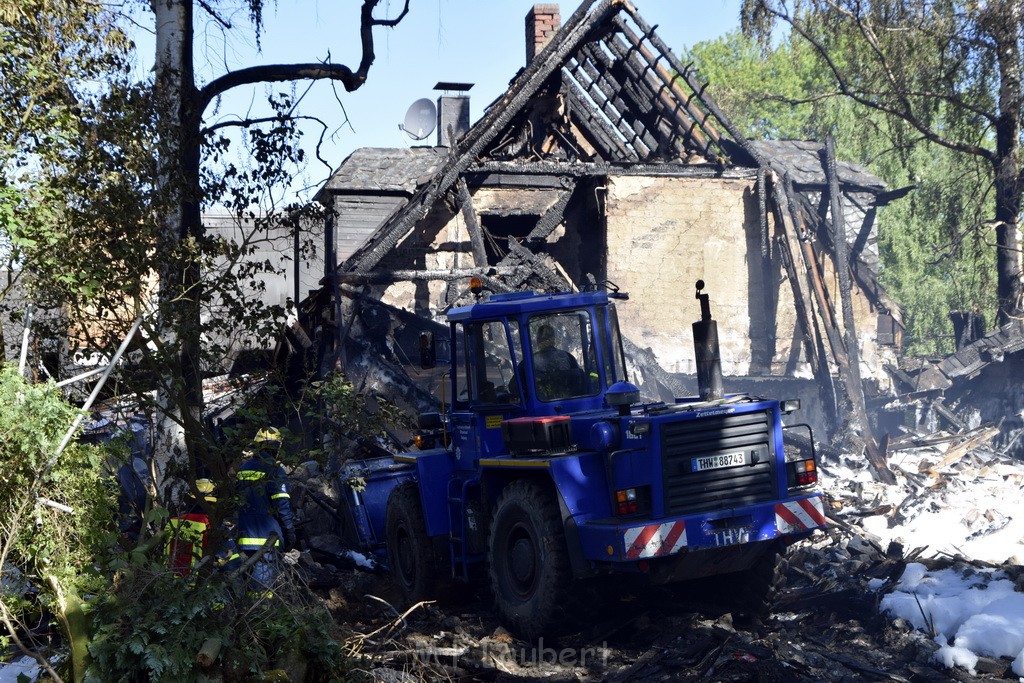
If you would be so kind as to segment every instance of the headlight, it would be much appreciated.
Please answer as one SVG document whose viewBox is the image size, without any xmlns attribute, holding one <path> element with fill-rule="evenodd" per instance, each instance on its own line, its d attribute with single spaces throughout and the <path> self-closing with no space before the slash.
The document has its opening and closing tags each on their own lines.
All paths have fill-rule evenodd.
<svg viewBox="0 0 1024 683">
<path fill-rule="evenodd" d="M 780 409 L 783 414 L 789 414 L 800 409 L 801 407 L 801 403 L 800 399 L 788 399 L 780 402 Z"/>
</svg>

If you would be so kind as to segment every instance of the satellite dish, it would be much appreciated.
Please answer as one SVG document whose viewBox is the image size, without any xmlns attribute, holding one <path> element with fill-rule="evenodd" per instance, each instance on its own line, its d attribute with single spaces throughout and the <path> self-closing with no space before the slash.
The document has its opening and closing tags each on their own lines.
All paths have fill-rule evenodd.
<svg viewBox="0 0 1024 683">
<path fill-rule="evenodd" d="M 434 104 L 430 99 L 422 98 L 415 101 L 409 108 L 404 119 L 404 123 L 399 125 L 400 129 L 416 140 L 423 140 L 433 132 L 436 126 L 436 120 L 437 112 Z"/>
</svg>

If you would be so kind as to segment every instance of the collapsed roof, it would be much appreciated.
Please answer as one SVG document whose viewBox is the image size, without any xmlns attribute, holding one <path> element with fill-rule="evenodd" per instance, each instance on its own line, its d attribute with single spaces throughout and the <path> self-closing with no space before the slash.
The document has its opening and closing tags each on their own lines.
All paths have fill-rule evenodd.
<svg viewBox="0 0 1024 683">
<path fill-rule="evenodd" d="M 426 246 L 430 237 L 407 238 L 437 219 L 462 211 L 471 236 L 481 243 L 469 189 L 486 185 L 530 189 L 538 205 L 526 212 L 538 217 L 536 227 L 512 241 L 499 263 L 483 256 L 483 246 L 475 243 L 472 264 L 505 268 L 496 289 L 577 284 L 549 267 L 552 262 L 534 251 L 566 217 L 566 205 L 586 182 L 613 176 L 756 179 L 762 205 L 762 239 L 768 241 L 768 214 L 788 226 L 789 255 L 782 258 L 793 282 L 802 278 L 798 304 L 814 375 L 830 375 L 847 354 L 833 309 L 838 294 L 822 295 L 820 255 L 837 253 L 830 229 L 829 194 L 821 143 L 746 140 L 714 102 L 693 68 L 681 63 L 627 0 L 585 0 L 543 48 L 512 80 L 506 92 L 490 105 L 482 118 L 447 147 L 400 150 L 362 149 L 350 155 L 317 197 L 326 204 L 347 202 L 342 224 L 350 241 L 327 266 L 327 286 L 466 277 L 471 269 L 427 273 L 393 256 Z M 846 249 L 857 289 L 865 292 L 873 308 L 891 317 L 890 344 L 897 344 L 900 310 L 877 283 L 877 249 L 874 243 L 874 209 L 886 186 L 857 165 L 838 162 L 835 173 L 843 197 L 854 200 L 843 207 Z M 768 284 L 771 276 L 767 269 L 758 277 Z M 763 254 L 775 248 L 763 241 Z M 765 307 L 772 305 L 771 295 L 765 294 Z"/>
</svg>

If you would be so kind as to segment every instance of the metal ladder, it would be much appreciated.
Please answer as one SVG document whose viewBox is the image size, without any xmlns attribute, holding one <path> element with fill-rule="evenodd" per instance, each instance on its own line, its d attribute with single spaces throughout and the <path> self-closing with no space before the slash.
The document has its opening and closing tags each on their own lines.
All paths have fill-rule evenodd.
<svg viewBox="0 0 1024 683">
<path fill-rule="evenodd" d="M 470 552 L 467 537 L 467 517 L 464 503 L 470 490 L 481 483 L 478 477 L 464 479 L 456 477 L 448 481 L 447 494 L 450 532 L 449 539 L 452 578 L 469 579 L 469 567 L 472 562 L 483 558 L 483 554 Z"/>
</svg>

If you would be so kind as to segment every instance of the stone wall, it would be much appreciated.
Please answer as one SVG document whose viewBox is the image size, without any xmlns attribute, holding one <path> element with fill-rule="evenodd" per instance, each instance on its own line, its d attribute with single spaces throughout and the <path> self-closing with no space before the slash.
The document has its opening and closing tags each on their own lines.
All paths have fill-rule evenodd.
<svg viewBox="0 0 1024 683">
<path fill-rule="evenodd" d="M 652 348 L 662 366 L 671 373 L 695 373 L 691 324 L 700 317 L 699 303 L 695 299 L 695 281 L 702 279 L 711 298 L 712 315 L 718 322 L 723 372 L 728 375 L 751 375 L 754 349 L 767 349 L 767 317 L 760 296 L 752 301 L 751 294 L 766 287 L 761 268 L 758 205 L 754 179 L 693 179 L 622 176 L 609 178 L 607 185 L 608 278 L 630 293 L 631 300 L 619 308 L 622 330 L 638 344 Z"/>
</svg>

